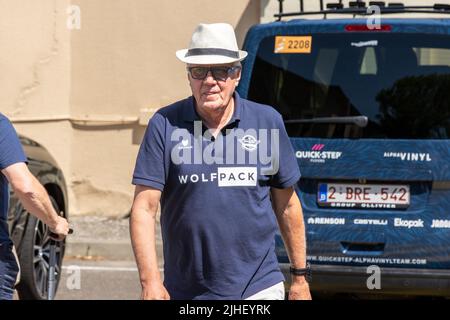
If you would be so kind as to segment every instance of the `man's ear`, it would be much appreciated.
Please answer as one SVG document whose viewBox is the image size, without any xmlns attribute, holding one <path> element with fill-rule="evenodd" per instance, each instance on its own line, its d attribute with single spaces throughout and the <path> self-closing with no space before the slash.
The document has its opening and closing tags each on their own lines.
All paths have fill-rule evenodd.
<svg viewBox="0 0 450 320">
<path fill-rule="evenodd" d="M 235 86 L 238 86 L 239 82 L 241 78 L 241 70 L 239 69 L 236 79 Z"/>
</svg>

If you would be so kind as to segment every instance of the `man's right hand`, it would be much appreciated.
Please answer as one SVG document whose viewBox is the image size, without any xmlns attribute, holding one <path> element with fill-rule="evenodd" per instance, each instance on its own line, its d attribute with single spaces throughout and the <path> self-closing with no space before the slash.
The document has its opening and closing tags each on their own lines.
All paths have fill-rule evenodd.
<svg viewBox="0 0 450 320">
<path fill-rule="evenodd" d="M 51 238 L 58 241 L 62 241 L 68 235 L 69 231 L 69 226 L 68 221 L 64 218 L 60 216 L 59 215 L 55 225 L 51 227 L 49 226 L 50 231 L 55 235 L 51 235 Z"/>
<path fill-rule="evenodd" d="M 164 286 L 161 282 L 154 282 L 153 284 L 147 285 L 143 285 L 142 288 L 141 296 L 141 300 L 170 300 L 170 296 L 168 292 Z"/>
</svg>

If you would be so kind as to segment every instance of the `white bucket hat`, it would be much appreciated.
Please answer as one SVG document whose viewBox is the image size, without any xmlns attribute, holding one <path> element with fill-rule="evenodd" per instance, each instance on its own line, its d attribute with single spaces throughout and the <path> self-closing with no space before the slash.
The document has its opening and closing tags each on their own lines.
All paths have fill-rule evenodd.
<svg viewBox="0 0 450 320">
<path fill-rule="evenodd" d="M 246 58 L 247 52 L 238 49 L 237 43 L 233 27 L 231 25 L 224 23 L 217 23 L 213 24 L 199 24 L 194 32 L 188 49 L 177 50 L 176 54 L 177 58 L 186 63 L 191 64 L 225 64 L 240 61 Z"/>
</svg>

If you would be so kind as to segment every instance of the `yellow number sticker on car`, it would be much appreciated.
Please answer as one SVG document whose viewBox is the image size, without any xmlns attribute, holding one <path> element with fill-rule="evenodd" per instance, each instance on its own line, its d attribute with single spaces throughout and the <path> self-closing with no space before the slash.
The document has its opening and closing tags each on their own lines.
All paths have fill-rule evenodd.
<svg viewBox="0 0 450 320">
<path fill-rule="evenodd" d="M 300 53 L 307 54 L 311 53 L 312 47 L 312 36 L 275 36 L 275 44 L 274 53 Z"/>
</svg>

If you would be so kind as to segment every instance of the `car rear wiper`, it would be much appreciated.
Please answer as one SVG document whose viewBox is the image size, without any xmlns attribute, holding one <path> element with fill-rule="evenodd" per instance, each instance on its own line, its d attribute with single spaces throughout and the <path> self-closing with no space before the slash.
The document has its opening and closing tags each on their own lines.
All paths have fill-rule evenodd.
<svg viewBox="0 0 450 320">
<path fill-rule="evenodd" d="M 306 124 L 311 123 L 315 124 L 316 123 L 343 124 L 353 124 L 362 128 L 367 126 L 368 122 L 368 117 L 366 116 L 351 116 L 349 117 L 324 117 L 305 119 L 294 119 L 283 121 L 287 124 L 300 124 L 304 123 Z"/>
</svg>

